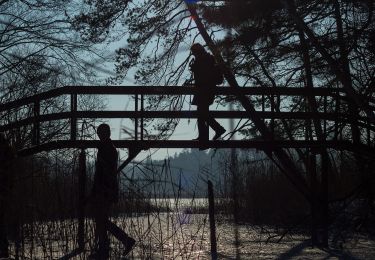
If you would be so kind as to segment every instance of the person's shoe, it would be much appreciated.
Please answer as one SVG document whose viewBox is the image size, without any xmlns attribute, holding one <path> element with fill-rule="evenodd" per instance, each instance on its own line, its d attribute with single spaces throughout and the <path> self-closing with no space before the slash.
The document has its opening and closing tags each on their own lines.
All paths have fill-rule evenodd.
<svg viewBox="0 0 375 260">
<path fill-rule="evenodd" d="M 136 241 L 133 238 L 129 237 L 124 245 L 125 247 L 125 249 L 123 253 L 123 257 L 126 257 L 132 250 L 134 246 Z"/>
<path fill-rule="evenodd" d="M 212 140 L 216 140 L 222 136 L 226 131 L 224 128 L 221 129 L 215 132 L 215 134 Z"/>
</svg>

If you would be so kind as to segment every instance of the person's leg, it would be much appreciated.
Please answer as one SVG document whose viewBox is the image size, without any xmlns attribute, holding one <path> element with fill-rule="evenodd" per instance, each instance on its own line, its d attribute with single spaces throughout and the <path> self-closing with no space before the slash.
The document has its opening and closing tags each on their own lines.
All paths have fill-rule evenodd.
<svg viewBox="0 0 375 260">
<path fill-rule="evenodd" d="M 108 220 L 107 227 L 109 232 L 124 245 L 125 248 L 124 255 L 127 255 L 132 249 L 135 243 L 135 240 L 127 234 L 120 228 L 112 222 Z"/>
<path fill-rule="evenodd" d="M 126 256 L 133 248 L 135 244 L 135 240 L 127 234 L 120 228 L 108 219 L 107 220 L 106 227 L 109 232 L 124 245 L 124 249 L 123 256 Z"/>
<path fill-rule="evenodd" d="M 109 255 L 109 241 L 107 231 L 107 226 L 109 214 L 109 206 L 103 201 L 99 201 L 99 199 L 96 203 L 95 216 L 95 223 L 96 225 L 95 236 L 97 240 L 97 253 L 99 258 L 102 259 L 107 259 Z"/>
<path fill-rule="evenodd" d="M 208 120 L 208 125 L 216 132 L 220 132 L 224 130 L 225 131 L 224 127 L 213 118 L 211 117 L 209 117 Z"/>
<path fill-rule="evenodd" d="M 215 136 L 213 137 L 213 141 L 214 140 L 218 139 L 221 135 L 225 133 L 225 128 L 218 123 L 213 117 L 209 117 L 208 120 L 208 124 L 215 132 Z"/>
<path fill-rule="evenodd" d="M 120 228 L 112 222 L 108 220 L 107 225 L 108 230 L 113 236 L 124 244 L 130 237 Z"/>
<path fill-rule="evenodd" d="M 199 137 L 199 141 L 203 142 L 207 142 L 208 140 L 209 134 L 209 130 L 207 122 L 208 120 L 209 105 L 206 101 L 201 99 L 201 100 L 198 101 L 197 109 L 198 115 L 198 125 Z"/>
</svg>

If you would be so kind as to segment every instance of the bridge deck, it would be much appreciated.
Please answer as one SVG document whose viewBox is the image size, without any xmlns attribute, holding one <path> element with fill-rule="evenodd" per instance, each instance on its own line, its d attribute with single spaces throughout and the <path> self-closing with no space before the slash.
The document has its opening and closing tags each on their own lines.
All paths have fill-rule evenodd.
<svg viewBox="0 0 375 260">
<path fill-rule="evenodd" d="M 318 154 L 320 148 L 331 148 L 337 150 L 353 150 L 355 147 L 352 142 L 346 141 L 323 141 L 325 142 L 316 141 L 294 140 L 295 141 L 285 140 L 218 140 L 214 141 L 210 140 L 205 144 L 204 148 L 231 148 L 254 149 L 264 150 L 276 148 L 310 148 L 315 149 Z M 118 148 L 129 148 L 134 147 L 146 150 L 152 148 L 201 148 L 202 144 L 198 141 L 190 140 L 113 140 L 114 145 Z M 61 140 L 42 144 L 23 149 L 19 151 L 19 155 L 27 155 L 35 153 L 57 149 L 72 148 L 84 149 L 89 148 L 96 148 L 100 145 L 98 140 Z M 374 153 L 374 149 L 368 146 L 360 145 L 364 153 Z"/>
</svg>

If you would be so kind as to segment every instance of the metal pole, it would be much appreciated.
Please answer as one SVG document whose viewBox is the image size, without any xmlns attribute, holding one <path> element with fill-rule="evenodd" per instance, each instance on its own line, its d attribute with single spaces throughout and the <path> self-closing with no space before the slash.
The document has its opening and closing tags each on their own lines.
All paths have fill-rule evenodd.
<svg viewBox="0 0 375 260">
<path fill-rule="evenodd" d="M 209 208 L 209 214 L 210 230 L 211 250 L 211 258 L 214 260 L 218 259 L 217 258 L 217 250 L 216 235 L 215 218 L 214 199 L 213 185 L 211 181 L 209 179 L 208 182 L 208 188 Z"/>
</svg>

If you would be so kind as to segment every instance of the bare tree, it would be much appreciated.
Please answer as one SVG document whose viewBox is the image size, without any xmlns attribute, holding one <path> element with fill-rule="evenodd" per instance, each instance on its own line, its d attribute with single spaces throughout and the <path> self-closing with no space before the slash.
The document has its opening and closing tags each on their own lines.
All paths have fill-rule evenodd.
<svg viewBox="0 0 375 260">
<path fill-rule="evenodd" d="M 0 101 L 4 103 L 15 100 L 69 84 L 71 85 L 97 81 L 97 79 L 93 80 L 96 75 L 95 67 L 91 66 L 87 59 L 89 57 L 105 62 L 100 52 L 92 43 L 83 40 L 72 30 L 69 20 L 69 13 L 75 10 L 75 1 L 67 1 L 63 2 L 50 0 L 42 1 L 32 1 L 18 0 L 16 1 L 1 1 L 0 6 L 0 79 L 1 83 L 0 90 Z M 42 131 L 42 139 L 49 140 L 62 137 L 67 131 L 67 122 L 57 121 L 44 123 L 41 128 L 49 131 Z M 3 111 L 0 118 L 3 125 L 32 115 L 33 107 L 23 107 L 16 111 Z M 64 97 L 49 100 L 41 105 L 41 113 L 57 111 L 63 112 L 69 101 Z M 19 149 L 31 141 L 31 131 L 29 126 L 22 129 L 12 130 L 13 142 Z M 100 102 L 91 101 L 87 104 L 100 104 Z"/>
</svg>

